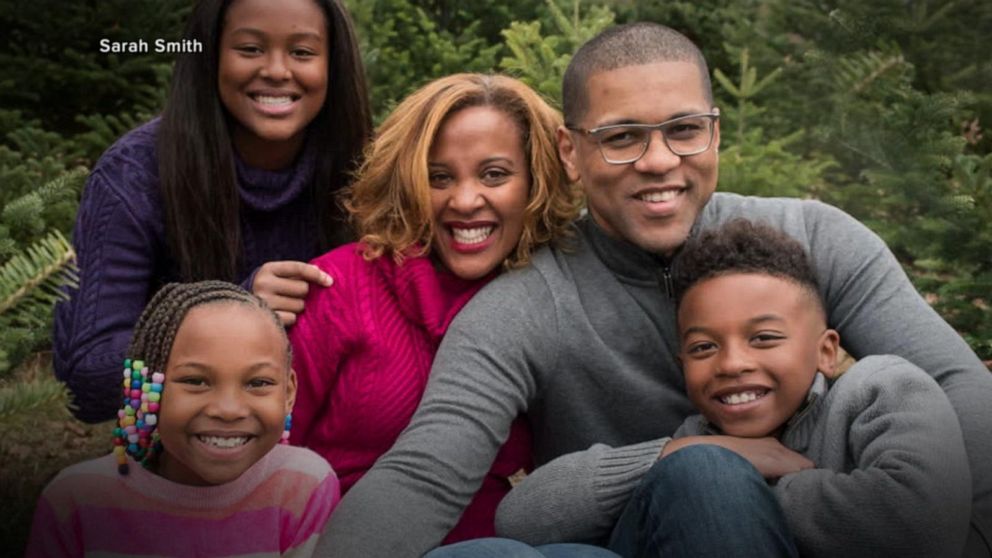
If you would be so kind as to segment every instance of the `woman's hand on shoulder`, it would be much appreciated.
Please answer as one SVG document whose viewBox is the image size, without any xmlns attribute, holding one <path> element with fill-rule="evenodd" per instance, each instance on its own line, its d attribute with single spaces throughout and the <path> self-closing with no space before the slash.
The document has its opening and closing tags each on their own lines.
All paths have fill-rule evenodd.
<svg viewBox="0 0 992 558">
<path fill-rule="evenodd" d="M 252 292 L 264 301 L 277 315 L 285 326 L 293 325 L 299 313 L 303 311 L 305 299 L 312 283 L 326 288 L 333 284 L 333 279 L 326 273 L 314 265 L 298 261 L 272 261 L 262 265 L 255 274 L 252 284 Z"/>
</svg>

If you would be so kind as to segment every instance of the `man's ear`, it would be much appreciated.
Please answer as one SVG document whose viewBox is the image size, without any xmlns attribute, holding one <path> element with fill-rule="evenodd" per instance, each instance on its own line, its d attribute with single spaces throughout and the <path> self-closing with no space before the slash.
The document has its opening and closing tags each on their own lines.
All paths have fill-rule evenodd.
<svg viewBox="0 0 992 558">
<path fill-rule="evenodd" d="M 563 126 L 559 126 L 556 132 L 556 136 L 559 155 L 570 181 L 575 182 L 580 180 L 581 174 L 578 168 L 577 161 L 578 154 L 576 152 L 577 146 L 573 140 L 571 131 Z"/>
<path fill-rule="evenodd" d="M 818 354 L 817 369 L 829 378 L 835 378 L 837 370 L 839 349 L 839 334 L 834 329 L 826 329 L 821 335 L 818 341 Z"/>
</svg>

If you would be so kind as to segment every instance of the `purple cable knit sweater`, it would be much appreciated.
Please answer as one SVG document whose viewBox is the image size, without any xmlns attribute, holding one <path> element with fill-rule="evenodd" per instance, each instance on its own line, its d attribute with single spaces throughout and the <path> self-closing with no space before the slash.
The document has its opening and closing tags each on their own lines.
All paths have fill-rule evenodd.
<svg viewBox="0 0 992 558">
<path fill-rule="evenodd" d="M 167 248 L 158 175 L 156 141 L 159 122 L 157 118 L 123 136 L 103 154 L 90 175 L 82 197 L 73 236 L 80 274 L 79 290 L 69 290 L 70 300 L 56 305 L 53 337 L 55 373 L 72 390 L 78 418 L 91 422 L 113 419 L 119 406 L 118 393 L 123 356 L 140 313 L 155 291 L 165 283 L 179 279 L 179 269 Z M 308 261 L 319 254 L 318 231 L 306 186 L 313 176 L 316 150 L 310 145 L 291 168 L 274 172 L 251 168 L 236 157 L 238 183 L 242 206 L 243 251 L 237 280 L 248 288 L 255 269 L 265 262 L 276 260 Z"/>
</svg>

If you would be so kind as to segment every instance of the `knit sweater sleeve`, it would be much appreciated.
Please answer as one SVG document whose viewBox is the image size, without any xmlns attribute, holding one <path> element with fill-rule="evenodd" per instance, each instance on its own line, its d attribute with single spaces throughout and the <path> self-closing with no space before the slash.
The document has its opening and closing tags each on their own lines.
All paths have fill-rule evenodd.
<svg viewBox="0 0 992 558">
<path fill-rule="evenodd" d="M 902 268 L 880 238 L 854 219 L 839 210 L 818 202 L 803 202 L 810 251 L 829 312 L 829 324 L 839 331 L 845 348 L 857 359 L 872 354 L 891 354 L 900 356 L 922 369 L 939 383 L 955 411 L 961 427 L 972 474 L 972 528 L 987 541 L 992 541 L 992 468 L 988 464 L 992 462 L 992 410 L 992 375 L 965 342 L 926 302 L 913 287 Z"/>
<path fill-rule="evenodd" d="M 663 438 L 615 448 L 596 443 L 587 450 L 564 455 L 549 462 L 531 473 L 504 498 L 497 511 L 496 526 L 498 535 L 537 545 L 567 542 L 602 542 L 608 537 L 633 493 L 645 475 L 658 460 L 665 446 L 672 439 L 705 434 L 700 414 L 687 417 L 671 438 Z"/>
<path fill-rule="evenodd" d="M 496 521 L 497 535 L 536 545 L 566 542 L 595 542 L 604 540 L 608 536 L 641 479 L 657 460 L 668 438 L 617 448 L 596 444 L 587 450 L 564 455 L 540 467 L 529 475 L 504 498 L 498 509 Z"/>
<path fill-rule="evenodd" d="M 329 287 L 311 285 L 304 307 L 289 335 L 293 353 L 293 367 L 297 375 L 298 389 L 293 411 L 291 441 L 293 445 L 308 446 L 316 429 L 329 427 L 329 422 L 323 419 L 331 412 L 328 407 L 331 391 L 337 380 L 340 363 L 351 352 L 362 335 L 361 320 L 357 319 L 360 290 L 366 281 L 361 272 L 364 262 L 355 263 L 354 245 L 346 245 L 310 262 L 332 277 L 335 282 Z"/>
<path fill-rule="evenodd" d="M 281 555 L 285 558 L 308 558 L 313 556 L 318 539 L 330 516 L 340 500 L 340 484 L 334 472 L 322 458 L 310 451 L 296 453 L 300 456 L 294 456 L 294 467 L 306 466 L 319 482 L 315 484 L 300 514 L 292 516 L 282 524 L 286 532 L 282 534 Z"/>
<path fill-rule="evenodd" d="M 960 429 L 952 407 L 936 383 L 921 370 L 897 356 L 866 357 L 845 373 L 828 394 L 829 408 L 822 411 L 826 422 L 824 460 L 835 456 L 835 461 L 783 477 L 774 488 L 802 556 L 821 557 L 848 555 L 853 548 L 861 554 L 875 556 L 960 556 L 967 536 L 971 494 L 969 472 Z M 845 456 L 850 467 L 844 467 L 838 456 Z"/>
<path fill-rule="evenodd" d="M 442 541 L 479 487 L 498 450 L 510 432 L 511 423 L 536 396 L 535 369 L 551 370 L 557 357 L 559 333 L 555 307 L 544 279 L 532 267 L 501 276 L 481 290 L 453 320 L 437 352 L 423 399 L 411 422 L 390 451 L 348 492 L 333 515 L 317 550 L 320 556 L 419 556 Z"/>
<path fill-rule="evenodd" d="M 53 337 L 55 374 L 73 391 L 77 417 L 93 422 L 111 419 L 117 411 L 122 360 L 136 322 L 149 298 L 158 256 L 162 249 L 152 230 L 156 218 L 145 199 L 129 198 L 122 192 L 139 190 L 152 179 L 140 166 L 118 162 L 98 166 L 91 175 L 84 190 L 73 235 L 79 273 L 79 288 L 69 291 L 70 300 L 57 304 Z"/>
</svg>

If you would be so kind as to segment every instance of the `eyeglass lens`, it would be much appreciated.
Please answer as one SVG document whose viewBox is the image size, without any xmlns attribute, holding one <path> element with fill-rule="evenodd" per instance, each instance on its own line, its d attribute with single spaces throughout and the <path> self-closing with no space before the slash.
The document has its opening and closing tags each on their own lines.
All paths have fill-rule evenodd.
<svg viewBox="0 0 992 558">
<path fill-rule="evenodd" d="M 706 150 L 712 140 L 713 120 L 706 116 L 690 116 L 673 120 L 658 126 L 636 125 L 609 126 L 597 132 L 596 138 L 604 156 L 609 162 L 630 162 L 641 157 L 646 150 L 653 130 L 659 128 L 668 147 L 675 155 L 689 155 L 699 153 Z"/>
</svg>

